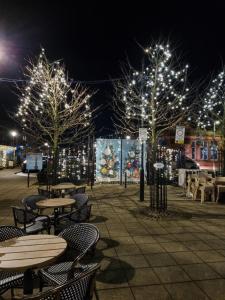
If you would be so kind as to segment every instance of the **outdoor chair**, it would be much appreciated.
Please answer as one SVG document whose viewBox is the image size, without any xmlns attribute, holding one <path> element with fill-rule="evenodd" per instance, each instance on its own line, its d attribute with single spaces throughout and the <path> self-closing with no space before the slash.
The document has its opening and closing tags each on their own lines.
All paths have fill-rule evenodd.
<svg viewBox="0 0 225 300">
<path fill-rule="evenodd" d="M 22 287 L 23 285 L 23 273 L 15 272 L 8 272 L 0 271 L 0 295 L 2 294 L 9 289 L 11 289 L 11 296 L 13 296 L 13 288 L 18 287 Z M 22 229 L 12 226 L 0 226 L 0 242 L 13 238 L 22 236 L 26 235 Z"/>
<path fill-rule="evenodd" d="M 74 207 L 78 209 L 84 205 L 86 205 L 88 203 L 89 199 L 87 194 L 81 193 L 76 193 L 78 194 L 74 194 L 69 198 L 75 199 L 76 201 L 74 205 Z"/>
<path fill-rule="evenodd" d="M 73 198 L 78 194 L 85 194 L 86 188 L 86 186 L 82 186 L 80 187 L 79 187 L 69 193 L 69 195 Z"/>
<path fill-rule="evenodd" d="M 50 190 L 41 188 L 39 186 L 38 190 L 38 194 L 42 196 L 45 196 L 45 198 L 50 198 L 51 194 Z"/>
<path fill-rule="evenodd" d="M 70 280 L 63 283 L 45 292 L 41 293 L 37 295 L 25 297 L 24 299 L 37 300 L 54 300 L 58 299 L 65 300 L 91 300 L 93 297 L 93 293 L 95 289 L 95 281 L 96 273 L 99 269 L 99 265 L 95 264 L 86 266 L 82 266 L 82 268 L 78 269 L 76 273 L 74 273 L 74 277 Z M 96 295 L 96 299 L 98 299 L 97 294 Z"/>
<path fill-rule="evenodd" d="M 68 248 L 66 251 L 66 255 L 70 257 L 72 256 L 73 261 L 61 262 L 39 271 L 40 283 L 40 290 L 45 284 L 52 286 L 59 284 L 63 284 L 74 276 L 74 272 L 79 265 L 79 261 L 86 255 L 89 250 L 93 250 L 95 247 L 99 239 L 99 230 L 94 225 L 85 223 L 80 223 L 67 228 L 58 235 L 63 238 L 67 241 Z"/>
<path fill-rule="evenodd" d="M 55 225 L 55 233 L 58 233 L 66 228 L 70 227 L 71 226 L 75 224 L 73 223 L 81 223 L 88 222 L 90 218 L 91 214 L 91 210 L 92 206 L 91 204 L 87 205 L 85 204 L 78 209 L 73 210 L 69 213 L 64 215 L 65 216 L 59 216 L 59 217 L 56 224 Z"/>
<path fill-rule="evenodd" d="M 40 215 L 21 207 L 12 206 L 14 221 L 16 228 L 19 224 L 23 225 L 23 229 L 26 234 L 35 234 L 41 232 L 46 231 L 50 234 L 50 230 L 51 222 L 49 216 L 45 215 Z"/>
<path fill-rule="evenodd" d="M 38 202 L 38 201 L 47 199 L 47 197 L 43 195 L 31 195 L 29 196 L 28 196 L 22 199 L 22 203 L 27 210 L 30 211 L 38 211 L 38 206 L 37 208 L 36 202 Z"/>
<path fill-rule="evenodd" d="M 207 174 L 202 174 L 195 178 L 195 188 L 193 194 L 193 200 L 195 200 L 197 199 L 199 194 L 200 194 L 201 203 L 204 203 L 207 196 L 210 195 L 212 201 L 215 201 L 215 187 L 213 178 Z"/>
</svg>

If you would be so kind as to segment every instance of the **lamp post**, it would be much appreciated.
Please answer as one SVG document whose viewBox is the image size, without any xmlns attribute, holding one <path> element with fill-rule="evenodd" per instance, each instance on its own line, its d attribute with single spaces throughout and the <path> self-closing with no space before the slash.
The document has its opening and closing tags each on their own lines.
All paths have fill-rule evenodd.
<svg viewBox="0 0 225 300">
<path fill-rule="evenodd" d="M 16 131 L 15 130 L 11 130 L 13 131 L 10 131 L 10 135 L 12 136 L 12 146 L 14 146 L 15 142 L 14 144 L 15 140 L 15 137 L 18 135 Z"/>
<path fill-rule="evenodd" d="M 220 123 L 220 121 L 219 120 L 215 121 L 213 123 L 213 168 L 214 178 L 216 174 L 215 161 L 215 151 L 216 145 L 215 141 L 216 125 L 219 125 Z"/>
</svg>

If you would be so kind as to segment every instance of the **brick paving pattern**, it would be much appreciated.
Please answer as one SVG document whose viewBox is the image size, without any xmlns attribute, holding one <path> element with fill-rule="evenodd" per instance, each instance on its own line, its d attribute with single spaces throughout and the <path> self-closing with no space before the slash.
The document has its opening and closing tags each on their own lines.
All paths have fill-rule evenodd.
<svg viewBox="0 0 225 300">
<path fill-rule="evenodd" d="M 99 228 L 101 236 L 94 260 L 101 264 L 101 270 L 97 276 L 97 289 L 100 300 L 114 300 L 183 299 L 213 299 L 217 300 L 225 299 L 225 205 L 208 202 L 202 205 L 197 201 L 193 201 L 184 197 L 180 188 L 169 186 L 168 191 L 168 205 L 169 215 L 157 220 L 149 217 L 142 211 L 147 211 L 148 203 L 148 191 L 146 191 L 145 200 L 141 204 L 138 200 L 138 185 L 131 185 L 126 188 L 119 185 L 95 185 L 92 191 L 88 189 L 91 201 L 93 205 L 91 222 Z M 35 178 L 31 178 L 31 186 L 28 190 L 25 177 L 14 174 L 17 170 L 0 170 L 0 224 L 12 224 L 12 216 L 10 205 L 20 204 L 21 199 L 25 196 L 36 192 Z M 7 292 L 3 298 L 7 300 Z"/>
</svg>

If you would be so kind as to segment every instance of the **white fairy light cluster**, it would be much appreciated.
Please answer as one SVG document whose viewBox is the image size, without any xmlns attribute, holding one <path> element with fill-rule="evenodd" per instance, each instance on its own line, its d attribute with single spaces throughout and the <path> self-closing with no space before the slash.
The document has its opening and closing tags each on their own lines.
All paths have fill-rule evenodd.
<svg viewBox="0 0 225 300">
<path fill-rule="evenodd" d="M 163 126 L 163 122 L 166 122 L 180 112 L 188 110 L 188 106 L 186 104 L 186 97 L 190 90 L 186 86 L 186 78 L 188 67 L 188 65 L 177 71 L 173 66 L 173 57 L 169 45 L 163 45 L 157 44 L 152 47 L 145 49 L 146 59 L 145 67 L 140 71 L 133 71 L 130 77 L 128 75 L 128 81 L 122 93 L 122 102 L 124 103 L 126 111 L 126 118 L 133 120 L 141 120 L 142 124 L 150 130 L 153 123 L 157 126 Z"/>
<path fill-rule="evenodd" d="M 27 68 L 27 76 L 29 80 L 25 87 L 23 88 L 21 97 L 20 98 L 20 104 L 16 115 L 17 119 L 21 119 L 23 129 L 28 128 L 32 122 L 31 116 L 37 116 L 45 122 L 47 117 L 49 118 L 50 111 L 49 108 L 53 107 L 67 117 L 74 113 L 74 101 L 79 95 L 77 88 L 73 88 L 72 84 L 67 77 L 63 66 L 59 61 L 53 62 L 51 65 L 47 60 L 44 49 L 42 49 L 37 61 L 37 65 L 32 65 Z M 83 114 L 85 121 L 83 122 L 84 126 L 88 126 L 90 123 L 91 113 L 89 100 L 90 96 L 85 94 L 82 99 L 83 103 L 82 107 L 80 106 L 81 113 Z"/>
<path fill-rule="evenodd" d="M 216 121 L 220 121 L 224 118 L 225 114 L 225 72 L 223 71 L 218 74 L 218 76 L 213 80 L 212 80 L 211 84 L 204 97 L 203 98 L 203 102 L 202 107 L 199 112 L 199 116 L 197 122 L 199 127 L 203 129 L 212 129 Z"/>
</svg>

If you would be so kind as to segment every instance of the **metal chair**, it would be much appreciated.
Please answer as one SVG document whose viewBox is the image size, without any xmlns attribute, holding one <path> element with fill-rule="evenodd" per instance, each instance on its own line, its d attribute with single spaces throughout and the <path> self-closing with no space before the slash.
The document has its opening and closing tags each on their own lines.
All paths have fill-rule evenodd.
<svg viewBox="0 0 225 300">
<path fill-rule="evenodd" d="M 13 298 L 13 288 L 18 287 L 22 287 L 23 285 L 23 273 L 15 272 L 6 272 L 0 271 L 0 295 L 2 294 L 9 289 L 11 289 L 11 295 Z M 22 229 L 12 226 L 0 226 L 0 242 L 13 238 L 22 236 L 26 235 Z"/>
<path fill-rule="evenodd" d="M 42 196 L 46 196 L 44 197 L 49 198 L 51 197 L 51 191 L 47 189 L 44 189 L 40 187 L 38 189 L 38 194 Z"/>
<path fill-rule="evenodd" d="M 22 199 L 22 203 L 26 209 L 30 211 L 34 211 L 38 210 L 38 208 L 36 204 L 37 201 L 38 203 L 38 201 L 47 199 L 47 197 L 43 195 L 32 195 L 28 196 Z"/>
<path fill-rule="evenodd" d="M 74 278 L 59 285 L 58 286 L 47 291 L 34 296 L 26 297 L 23 299 L 38 300 L 54 300 L 58 299 L 65 300 L 90 300 L 93 298 L 93 294 L 95 287 L 95 281 L 96 273 L 99 269 L 99 265 L 93 264 L 94 265 L 85 266 L 78 272 L 74 275 Z M 97 294 L 95 299 L 98 299 Z"/>
<path fill-rule="evenodd" d="M 40 215 L 21 207 L 12 206 L 14 221 L 16 228 L 19 224 L 23 225 L 23 229 L 25 233 L 30 234 L 35 234 L 46 230 L 49 234 L 50 232 L 51 222 L 49 217 L 46 215 Z"/>
<path fill-rule="evenodd" d="M 91 214 L 91 210 L 92 206 L 91 204 L 87 205 L 84 205 L 82 206 L 78 209 L 76 209 L 67 214 L 64 214 L 64 216 L 59 216 L 59 217 L 56 224 L 55 225 L 55 233 L 58 233 L 67 228 L 73 225 L 75 224 L 73 223 L 81 223 L 88 222 L 90 218 Z"/>
<path fill-rule="evenodd" d="M 88 251 L 95 247 L 99 239 L 99 230 L 94 225 L 85 223 L 81 223 L 72 226 L 62 231 L 59 235 L 67 241 L 68 248 L 67 251 L 68 255 L 72 251 L 73 261 L 62 262 L 39 271 L 40 283 L 40 290 L 46 284 L 52 286 L 65 283 L 65 282 L 73 277 L 77 267 L 79 267 L 78 263 L 85 255 Z"/>
<path fill-rule="evenodd" d="M 70 196 L 73 197 L 75 196 L 73 195 L 80 194 L 84 194 L 86 190 L 86 186 L 82 186 L 77 188 L 76 189 L 71 192 L 70 191 Z"/>
<path fill-rule="evenodd" d="M 74 194 L 74 195 L 70 197 L 72 198 L 76 200 L 76 201 L 74 205 L 74 207 L 78 209 L 82 207 L 82 206 L 87 204 L 89 200 L 88 195 L 83 193 L 76 193 L 78 194 Z"/>
</svg>

